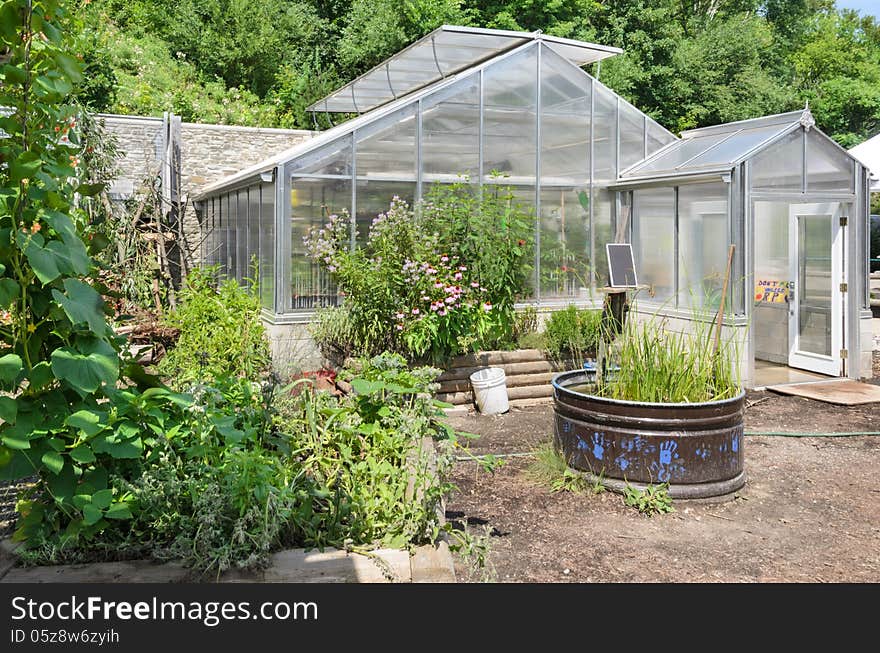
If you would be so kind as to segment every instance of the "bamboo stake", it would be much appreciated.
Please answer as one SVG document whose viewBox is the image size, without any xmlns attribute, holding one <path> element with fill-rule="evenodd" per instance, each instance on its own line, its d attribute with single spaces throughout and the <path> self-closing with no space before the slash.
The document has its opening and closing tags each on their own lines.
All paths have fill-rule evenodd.
<svg viewBox="0 0 880 653">
<path fill-rule="evenodd" d="M 715 337 L 713 349 L 713 357 L 717 354 L 720 344 L 721 333 L 723 318 L 726 302 L 726 298 L 731 270 L 735 244 L 730 244 L 728 252 L 727 263 L 725 276 L 723 284 L 720 307 L 718 312 Z"/>
</svg>

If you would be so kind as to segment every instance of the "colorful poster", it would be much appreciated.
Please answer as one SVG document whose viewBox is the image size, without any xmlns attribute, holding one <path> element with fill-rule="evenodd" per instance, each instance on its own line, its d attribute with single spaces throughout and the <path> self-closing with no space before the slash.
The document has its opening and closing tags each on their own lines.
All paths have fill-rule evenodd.
<svg viewBox="0 0 880 653">
<path fill-rule="evenodd" d="M 788 303 L 794 283 L 790 281 L 764 280 L 757 280 L 755 291 L 755 303 Z"/>
</svg>

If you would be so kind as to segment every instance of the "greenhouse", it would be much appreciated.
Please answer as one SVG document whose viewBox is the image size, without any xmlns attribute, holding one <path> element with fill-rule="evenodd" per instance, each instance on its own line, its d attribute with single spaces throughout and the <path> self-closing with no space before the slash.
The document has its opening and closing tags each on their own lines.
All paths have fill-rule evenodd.
<svg viewBox="0 0 880 653">
<path fill-rule="evenodd" d="M 416 206 L 433 185 L 467 182 L 478 192 L 503 184 L 534 213 L 535 264 L 528 302 L 547 310 L 574 302 L 597 306 L 608 280 L 605 244 L 632 241 L 641 290 L 636 295 L 637 314 L 662 313 L 672 320 L 710 319 L 718 306 L 729 244 L 735 245 L 725 325 L 741 342 L 741 372 L 746 384 L 754 385 L 756 360 L 837 376 L 871 375 L 867 274 L 867 174 L 863 166 L 815 128 L 808 110 L 692 131 L 678 138 L 580 68 L 619 53 L 619 49 L 535 33 L 443 26 L 309 108 L 349 119 L 301 144 L 207 187 L 196 200 L 203 231 L 203 261 L 240 280 L 251 277 L 250 260 L 259 261 L 258 285 L 267 320 L 274 325 L 307 323 L 316 309 L 341 301 L 328 274 L 307 257 L 302 237 L 332 213 L 351 213 L 351 246 L 355 248 L 395 195 Z"/>
<path fill-rule="evenodd" d="M 622 214 L 632 214 L 630 235 L 641 283 L 649 285 L 650 293 L 637 303 L 640 313 L 658 312 L 681 320 L 697 319 L 702 309 L 718 310 L 729 246 L 734 244 L 727 326 L 739 335 L 742 375 L 754 384 L 760 383 L 762 370 L 774 363 L 827 376 L 871 376 L 871 340 L 867 269 L 867 218 L 869 172 L 851 155 L 817 129 L 808 109 L 684 132 L 681 139 L 623 171 L 612 186 L 618 191 Z"/>
</svg>

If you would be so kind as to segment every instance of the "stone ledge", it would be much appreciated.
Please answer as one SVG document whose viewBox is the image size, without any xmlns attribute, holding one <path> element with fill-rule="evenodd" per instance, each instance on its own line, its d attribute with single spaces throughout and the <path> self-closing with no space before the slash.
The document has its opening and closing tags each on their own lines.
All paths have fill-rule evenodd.
<svg viewBox="0 0 880 653">
<path fill-rule="evenodd" d="M 161 563 L 145 560 L 31 567 L 16 567 L 14 550 L 17 546 L 7 539 L 0 542 L 0 583 L 85 583 L 89 582 L 162 583 L 202 582 L 325 583 L 455 583 L 455 576 L 451 553 L 446 542 L 418 547 L 412 556 L 407 550 L 391 549 L 380 549 L 366 555 L 329 548 L 323 551 L 299 549 L 284 550 L 271 555 L 268 567 L 261 570 L 230 570 L 218 577 L 211 575 L 199 575 L 175 562 Z"/>
</svg>

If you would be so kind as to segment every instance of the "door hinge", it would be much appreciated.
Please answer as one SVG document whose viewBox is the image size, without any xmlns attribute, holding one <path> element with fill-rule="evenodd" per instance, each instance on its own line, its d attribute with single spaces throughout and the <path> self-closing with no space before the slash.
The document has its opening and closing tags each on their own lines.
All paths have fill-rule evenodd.
<svg viewBox="0 0 880 653">
<path fill-rule="evenodd" d="M 840 226 L 847 226 L 848 222 L 848 217 L 846 216 L 840 216 L 839 218 L 839 222 Z"/>
<path fill-rule="evenodd" d="M 845 293 L 848 291 L 848 284 L 844 282 L 845 283 L 840 283 L 839 290 L 840 288 L 840 292 Z"/>
<path fill-rule="evenodd" d="M 840 358 L 844 360 L 848 359 L 848 350 L 846 349 L 841 349 L 840 352 Z"/>
</svg>

